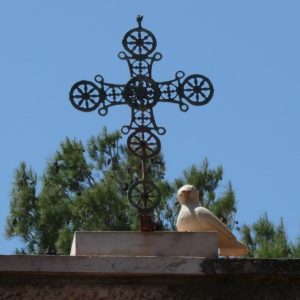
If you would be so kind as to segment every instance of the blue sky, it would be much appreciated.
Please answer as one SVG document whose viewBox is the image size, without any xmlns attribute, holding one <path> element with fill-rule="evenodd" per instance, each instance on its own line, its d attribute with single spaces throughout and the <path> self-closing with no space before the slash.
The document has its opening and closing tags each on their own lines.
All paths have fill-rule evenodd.
<svg viewBox="0 0 300 300">
<path fill-rule="evenodd" d="M 130 111 L 129 107 L 113 107 L 106 117 L 100 117 L 96 112 L 84 113 L 74 110 L 68 99 L 69 88 L 80 79 L 92 80 L 99 73 L 109 83 L 126 83 L 129 79 L 128 65 L 117 57 L 118 52 L 123 50 L 121 42 L 124 34 L 136 25 L 135 17 L 139 14 L 144 14 L 143 26 L 154 33 L 158 43 L 157 50 L 163 54 L 163 59 L 153 65 L 153 77 L 157 82 L 173 79 L 176 71 L 181 70 L 187 74 L 200 73 L 210 78 L 215 88 L 215 96 L 208 105 L 201 107 L 191 106 L 188 112 L 184 113 L 174 104 L 158 104 L 155 108 L 156 120 L 159 126 L 165 126 L 168 132 L 160 138 L 167 163 L 167 179 L 172 179 L 181 175 L 183 169 L 208 157 L 212 167 L 222 164 L 225 172 L 224 185 L 231 179 L 238 202 L 237 219 L 242 223 L 252 223 L 265 211 L 277 224 L 282 216 L 287 226 L 289 238 L 294 241 L 300 233 L 300 197 L 299 193 L 300 147 L 299 135 L 300 123 L 300 33 L 300 1 L 255 0 L 251 1 L 230 0 L 190 1 L 107 1 L 91 0 L 87 1 L 67 0 L 62 1 L 2 0 L 0 4 L 0 81 L 1 91 L 0 128 L 1 144 L 0 167 L 0 254 L 9 254 L 22 245 L 18 239 L 8 240 L 4 238 L 4 224 L 9 211 L 9 198 L 13 173 L 21 161 L 25 161 L 41 175 L 43 168 L 65 137 L 75 137 L 84 141 L 101 130 L 105 124 L 110 131 L 119 129 L 130 121 Z"/>
</svg>

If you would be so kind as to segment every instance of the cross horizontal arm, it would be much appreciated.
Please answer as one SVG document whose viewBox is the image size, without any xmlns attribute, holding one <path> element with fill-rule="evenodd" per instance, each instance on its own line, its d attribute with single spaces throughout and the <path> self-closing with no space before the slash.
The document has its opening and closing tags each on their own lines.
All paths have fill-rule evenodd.
<svg viewBox="0 0 300 300">
<path fill-rule="evenodd" d="M 103 80 L 102 76 L 98 75 L 95 78 L 96 84 L 90 81 L 83 80 L 78 82 L 73 85 L 70 91 L 69 97 L 72 104 L 75 108 L 81 111 L 88 112 L 95 110 L 99 108 L 98 112 L 101 116 L 106 115 L 109 107 L 117 105 L 125 104 L 125 100 L 123 96 L 124 90 L 125 85 L 114 84 L 106 83 Z"/>
<path fill-rule="evenodd" d="M 158 87 L 160 91 L 160 95 L 159 102 L 166 102 L 178 104 L 182 111 L 187 111 L 189 107 L 184 101 L 185 100 L 189 103 L 193 105 L 199 106 L 207 104 L 211 99 L 213 95 L 214 90 L 212 85 L 209 79 L 202 75 L 198 74 L 194 74 L 187 77 L 185 79 L 182 83 L 181 80 L 185 75 L 182 71 L 176 72 L 176 78 L 172 80 L 158 83 Z"/>
<path fill-rule="evenodd" d="M 158 87 L 160 92 L 160 96 L 158 101 L 162 102 L 166 102 L 178 104 L 178 105 L 183 104 L 181 99 L 180 92 L 180 84 L 181 86 L 180 80 L 176 78 L 177 79 L 175 79 L 168 81 L 160 82 L 158 83 Z"/>
<path fill-rule="evenodd" d="M 106 115 L 109 107 L 113 106 L 126 104 L 126 102 L 124 96 L 124 89 L 125 85 L 112 84 L 108 83 L 103 83 L 102 85 L 103 97 L 104 95 L 103 100 L 100 104 L 99 108 L 98 113 L 102 116 Z"/>
</svg>

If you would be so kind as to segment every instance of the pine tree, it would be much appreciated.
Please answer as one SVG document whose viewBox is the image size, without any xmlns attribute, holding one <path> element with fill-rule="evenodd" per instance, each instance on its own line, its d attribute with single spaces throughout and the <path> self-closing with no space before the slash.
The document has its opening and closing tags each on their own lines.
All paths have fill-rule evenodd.
<svg viewBox="0 0 300 300">
<path fill-rule="evenodd" d="M 281 219 L 279 225 L 276 226 L 273 222 L 270 221 L 266 213 L 264 213 L 258 220 L 250 226 L 248 225 L 243 225 L 240 230 L 242 238 L 247 244 L 249 248 L 249 257 L 266 258 L 280 258 L 293 257 L 297 253 L 293 250 L 293 246 L 288 240 L 288 239 L 283 219 Z"/>
<path fill-rule="evenodd" d="M 26 248 L 17 251 L 21 253 L 36 254 L 65 254 L 69 253 L 73 233 L 77 230 L 131 230 L 137 228 L 136 211 L 129 206 L 126 195 L 126 187 L 131 183 L 128 168 L 138 169 L 137 161 L 131 162 L 126 151 L 120 144 L 121 134 L 116 132 L 109 135 L 105 128 L 99 136 L 91 138 L 88 142 L 88 146 L 84 147 L 80 141 L 68 139 L 61 143 L 60 148 L 48 163 L 39 183 L 37 177 L 31 168 L 27 168 L 25 163 L 21 163 L 15 174 L 15 180 L 13 184 L 11 200 L 11 209 L 7 220 L 6 233 L 7 237 L 18 236 L 25 242 Z M 40 186 L 40 192 L 37 192 L 38 182 Z"/>
<path fill-rule="evenodd" d="M 295 245 L 294 244 L 292 250 L 293 256 L 293 257 L 298 258 L 300 258 L 300 236 L 299 236 Z"/>
<path fill-rule="evenodd" d="M 47 164 L 39 181 L 36 173 L 23 162 L 16 171 L 11 196 L 11 209 L 7 220 L 6 233 L 8 237 L 18 236 L 22 238 L 25 244 L 24 249 L 17 250 L 18 253 L 37 254 L 69 254 L 74 231 L 91 230 L 138 230 L 138 218 L 136 209 L 129 204 L 127 198 L 128 187 L 140 177 L 141 167 L 140 160 L 129 154 L 126 148 L 121 141 L 121 136 L 119 132 L 110 133 L 104 128 L 100 135 L 91 137 L 88 141 L 86 146 L 81 142 L 67 138 L 61 144 L 59 149 Z M 195 185 L 200 191 L 202 205 L 210 209 L 232 229 L 235 223 L 234 217 L 236 210 L 235 196 L 230 182 L 225 190 L 220 191 L 220 183 L 222 179 L 223 171 L 221 166 L 211 170 L 207 159 L 199 166 L 194 165 L 184 171 L 183 177 L 178 179 L 171 183 L 163 179 L 165 171 L 163 155 L 152 161 L 148 171 L 161 192 L 162 200 L 160 204 L 154 211 L 156 230 L 175 230 L 175 224 L 179 207 L 176 198 L 176 192 L 179 187 L 187 183 Z"/>
<path fill-rule="evenodd" d="M 36 192 L 37 176 L 31 168 L 28 168 L 25 162 L 21 162 L 20 167 L 16 170 L 11 194 L 10 209 L 10 214 L 7 220 L 6 232 L 7 236 L 19 236 L 27 243 L 28 251 L 33 252 L 38 248 L 37 239 L 36 240 L 37 230 L 36 225 L 39 217 L 37 208 L 38 204 L 38 200 L 36 196 Z M 17 253 L 24 253 L 24 249 L 20 249 Z"/>
</svg>

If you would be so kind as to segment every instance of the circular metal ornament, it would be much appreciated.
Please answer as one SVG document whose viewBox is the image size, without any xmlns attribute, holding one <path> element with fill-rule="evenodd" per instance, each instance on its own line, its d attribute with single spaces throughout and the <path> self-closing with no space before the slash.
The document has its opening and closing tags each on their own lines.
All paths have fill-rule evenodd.
<svg viewBox="0 0 300 300">
<path fill-rule="evenodd" d="M 182 85 L 182 96 L 191 104 L 198 106 L 204 105 L 208 103 L 211 99 L 213 95 L 214 90 L 211 82 L 208 78 L 202 75 L 196 74 L 188 76 L 183 82 Z"/>
<path fill-rule="evenodd" d="M 129 53 L 138 58 L 145 58 L 155 50 L 157 44 L 155 36 L 148 30 L 143 28 L 138 27 L 131 30 L 126 33 L 122 41 L 122 43 L 124 47 Z"/>
<path fill-rule="evenodd" d="M 150 78 L 145 76 L 139 75 L 129 80 L 124 89 L 124 96 L 129 105 L 133 108 L 144 111 L 152 107 L 156 104 L 159 99 L 160 93 L 159 88 L 157 84 L 154 80 Z"/>
<path fill-rule="evenodd" d="M 101 95 L 102 93 L 100 89 L 93 83 L 89 81 L 80 81 L 75 84 L 72 87 L 70 91 L 69 97 L 72 105 L 77 109 L 81 111 L 88 112 L 95 110 L 100 104 L 101 102 Z"/>
<path fill-rule="evenodd" d="M 139 181 L 134 183 L 129 187 L 128 192 L 128 196 L 129 202 L 141 212 L 143 213 L 148 212 L 156 208 L 159 204 L 161 200 L 161 193 L 157 186 L 151 181 L 143 180 L 145 181 Z"/>
<path fill-rule="evenodd" d="M 161 144 L 160 141 L 157 136 L 153 134 L 150 130 L 147 130 L 147 128 L 140 128 L 136 130 L 128 137 L 127 142 L 127 146 L 130 152 L 134 155 L 142 159 L 148 159 L 154 157 L 159 154 L 161 148 Z"/>
</svg>

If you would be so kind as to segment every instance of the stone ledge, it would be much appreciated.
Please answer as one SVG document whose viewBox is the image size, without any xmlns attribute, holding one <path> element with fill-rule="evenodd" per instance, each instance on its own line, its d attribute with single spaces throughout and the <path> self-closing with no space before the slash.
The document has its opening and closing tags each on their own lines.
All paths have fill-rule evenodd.
<svg viewBox="0 0 300 300">
<path fill-rule="evenodd" d="M 138 276 L 145 275 L 150 276 L 183 275 L 201 276 L 210 275 L 247 275 L 256 274 L 278 276 L 293 276 L 300 277 L 300 259 L 235 259 L 215 258 L 185 257 L 133 257 L 91 256 L 37 256 L 15 255 L 0 255 L 0 273 L 27 273 L 57 275 L 71 274 L 83 276 L 87 275 L 108 276 Z"/>
<path fill-rule="evenodd" d="M 45 300 L 105 300 L 147 299 L 156 300 L 221 300 L 244 300 L 263 299 L 267 300 L 300 299 L 300 260 L 284 259 L 274 259 L 270 260 L 258 259 L 235 259 L 184 257 L 115 257 L 85 256 L 0 256 L 0 299 Z"/>
<path fill-rule="evenodd" d="M 88 275 L 90 274 L 118 276 L 138 275 L 181 274 L 202 274 L 200 263 L 204 260 L 200 258 L 170 257 L 131 257 L 121 256 L 117 257 L 107 256 L 0 256 L 0 272 L 37 272 L 53 274 L 75 274 Z"/>
</svg>

